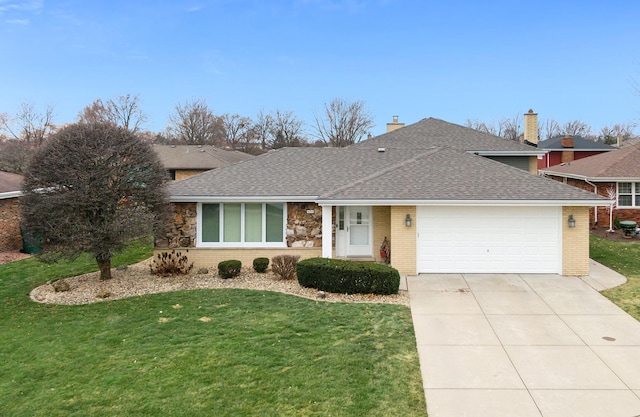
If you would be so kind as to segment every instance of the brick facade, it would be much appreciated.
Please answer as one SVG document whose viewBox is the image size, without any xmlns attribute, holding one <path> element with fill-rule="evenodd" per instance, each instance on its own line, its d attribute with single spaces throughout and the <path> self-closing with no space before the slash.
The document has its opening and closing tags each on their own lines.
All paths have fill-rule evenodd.
<svg viewBox="0 0 640 417">
<path fill-rule="evenodd" d="M 416 206 L 392 206 L 390 212 L 390 224 L 391 262 L 391 266 L 397 269 L 401 275 L 416 275 L 417 267 L 417 255 L 416 251 L 417 247 L 416 232 Z M 405 220 L 407 213 L 413 218 L 413 223 L 411 227 L 406 227 Z"/>
<path fill-rule="evenodd" d="M 608 198 L 608 189 L 616 190 L 616 183 L 605 183 L 601 182 L 595 183 L 595 186 L 582 180 L 567 178 L 565 182 L 563 177 L 550 176 L 548 177 L 560 182 L 564 182 L 569 185 L 592 192 L 597 188 L 597 194 L 604 197 Z M 589 223 L 592 227 L 599 227 L 610 228 L 609 220 L 610 216 L 608 206 L 600 206 L 589 209 Z M 640 208 L 615 208 L 613 214 L 613 220 L 617 217 L 620 221 L 630 220 L 640 224 Z M 596 208 L 597 210 L 597 224 L 596 221 Z"/>
<path fill-rule="evenodd" d="M 22 240 L 20 231 L 21 213 L 20 215 L 19 199 L 17 198 L 0 199 L 0 251 L 8 251 L 22 249 Z"/>
<path fill-rule="evenodd" d="M 569 276 L 581 276 L 589 274 L 589 207 L 563 207 L 562 214 L 562 275 Z M 568 216 L 572 214 L 576 224 L 575 228 L 570 228 L 568 224 Z"/>
</svg>

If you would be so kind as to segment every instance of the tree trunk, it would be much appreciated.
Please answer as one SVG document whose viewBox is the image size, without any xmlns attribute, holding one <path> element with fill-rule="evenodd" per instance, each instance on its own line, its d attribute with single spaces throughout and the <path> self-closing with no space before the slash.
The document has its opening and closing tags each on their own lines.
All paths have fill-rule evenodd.
<svg viewBox="0 0 640 417">
<path fill-rule="evenodd" d="M 109 280 L 112 278 L 111 271 L 111 258 L 109 257 L 104 257 L 98 256 L 97 255 L 96 260 L 100 269 L 100 280 Z"/>
</svg>

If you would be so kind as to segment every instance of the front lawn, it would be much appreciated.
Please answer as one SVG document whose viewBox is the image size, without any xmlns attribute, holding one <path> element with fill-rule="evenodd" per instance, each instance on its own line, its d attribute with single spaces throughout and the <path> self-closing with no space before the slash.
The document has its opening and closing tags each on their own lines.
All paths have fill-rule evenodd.
<svg viewBox="0 0 640 417">
<path fill-rule="evenodd" d="M 606 239 L 592 234 L 590 237 L 590 257 L 596 261 L 618 272 L 627 277 L 628 282 L 620 286 L 601 292 L 605 296 L 640 321 L 640 242 L 634 239 L 630 239 L 627 241 L 615 241 Z"/>
<path fill-rule="evenodd" d="M 31 259 L 0 266 L 0 416 L 176 416 L 385 416 L 389 415 L 424 416 L 426 409 L 410 312 L 405 306 L 379 304 L 330 304 L 282 294 L 247 290 L 202 290 L 160 294 L 82 306 L 41 305 L 28 300 L 28 293 L 33 287 L 54 278 L 76 275 L 98 269 L 91 259 L 83 258 L 74 262 L 48 266 Z M 137 244 L 127 250 L 126 256 L 115 259 L 114 265 L 135 262 L 151 255 L 149 246 Z"/>
</svg>

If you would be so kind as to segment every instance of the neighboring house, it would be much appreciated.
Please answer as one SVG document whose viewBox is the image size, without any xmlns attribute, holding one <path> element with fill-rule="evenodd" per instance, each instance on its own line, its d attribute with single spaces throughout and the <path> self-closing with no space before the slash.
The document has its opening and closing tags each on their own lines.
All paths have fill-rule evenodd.
<svg viewBox="0 0 640 417">
<path fill-rule="evenodd" d="M 585 139 L 579 136 L 557 136 L 538 143 L 538 149 L 548 150 L 548 153 L 538 160 L 538 168 L 542 170 L 561 163 L 565 163 L 616 150 L 617 148 L 612 146 Z"/>
<path fill-rule="evenodd" d="M 20 230 L 21 217 L 19 203 L 19 198 L 22 194 L 20 189 L 24 178 L 20 175 L 0 171 L 0 252 L 20 249 L 22 246 L 22 240 Z"/>
<path fill-rule="evenodd" d="M 238 151 L 221 149 L 206 145 L 154 145 L 153 147 L 169 174 L 172 180 L 181 180 L 189 177 L 212 169 L 221 168 L 235 163 L 254 158 L 254 156 Z"/>
<path fill-rule="evenodd" d="M 172 248 L 189 249 L 188 258 L 198 266 L 214 266 L 222 260 L 237 259 L 250 266 L 255 257 L 271 257 L 281 254 L 294 254 L 304 258 L 321 256 L 380 261 L 380 247 L 385 237 L 389 239 L 391 265 L 404 275 L 423 273 L 555 273 L 567 275 L 583 275 L 589 273 L 589 207 L 602 203 L 602 197 L 533 174 L 537 169 L 536 160 L 544 151 L 437 119 L 429 118 L 346 148 L 283 148 L 247 161 L 212 171 L 169 185 L 170 200 L 175 206 L 174 221 L 166 235 L 156 237 L 156 251 Z"/>
<path fill-rule="evenodd" d="M 617 150 L 541 170 L 542 174 L 551 178 L 579 188 L 594 192 L 602 196 L 608 197 L 610 193 L 614 197 L 616 204 L 614 215 L 621 220 L 633 220 L 640 224 L 640 143 Z M 590 220 L 593 226 L 598 225 L 604 225 L 611 227 L 609 223 L 609 206 L 607 202 L 590 211 Z"/>
</svg>

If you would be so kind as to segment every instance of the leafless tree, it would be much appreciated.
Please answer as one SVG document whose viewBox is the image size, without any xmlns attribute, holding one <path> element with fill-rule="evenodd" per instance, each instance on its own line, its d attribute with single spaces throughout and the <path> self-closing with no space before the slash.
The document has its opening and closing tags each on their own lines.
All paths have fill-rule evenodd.
<svg viewBox="0 0 640 417">
<path fill-rule="evenodd" d="M 92 104 L 84 108 L 77 117 L 80 123 L 95 123 L 99 122 L 106 123 L 111 123 L 137 133 L 147 120 L 147 116 L 140 107 L 141 101 L 138 95 L 133 96 L 126 94 L 104 102 L 100 99 L 95 100 Z"/>
<path fill-rule="evenodd" d="M 222 116 L 223 126 L 226 137 L 226 146 L 238 150 L 244 150 L 251 141 L 250 134 L 250 130 L 253 124 L 252 120 L 249 118 L 241 116 L 237 114 L 226 114 Z"/>
<path fill-rule="evenodd" d="M 588 138 L 593 135 L 591 135 L 591 127 L 587 124 L 579 120 L 572 120 L 574 121 L 569 121 L 562 125 L 560 130 L 560 134 L 563 135 L 576 136 L 580 136 L 584 138 Z"/>
<path fill-rule="evenodd" d="M 624 124 L 616 124 L 610 127 L 605 125 L 601 130 L 597 138 L 598 141 L 606 144 L 613 145 L 618 144 L 618 137 L 621 142 L 628 140 L 634 137 L 634 130 L 637 124 L 631 123 Z"/>
<path fill-rule="evenodd" d="M 27 168 L 32 155 L 34 151 L 34 147 L 29 144 L 25 141 L 19 140 L 4 140 L 0 145 L 0 170 L 18 174 L 23 174 Z"/>
<path fill-rule="evenodd" d="M 502 118 L 496 123 L 487 123 L 476 120 L 467 119 L 466 126 L 467 127 L 486 133 L 504 138 L 510 140 L 518 140 L 522 132 L 521 125 L 521 119 L 520 115 L 517 115 L 512 118 Z"/>
<path fill-rule="evenodd" d="M 554 137 L 559 136 L 561 131 L 561 127 L 557 121 L 553 119 L 546 119 L 541 124 L 539 128 L 539 137 L 543 140 L 547 140 Z"/>
<path fill-rule="evenodd" d="M 497 136 L 500 136 L 500 133 L 497 127 L 493 123 L 488 124 L 480 121 L 476 119 L 476 120 L 467 119 L 466 126 L 472 129 Z"/>
<path fill-rule="evenodd" d="M 340 98 L 335 98 L 327 105 L 325 102 L 325 107 L 324 118 L 320 118 L 314 114 L 316 135 L 322 141 L 329 146 L 338 147 L 343 147 L 348 146 L 360 141 L 369 131 L 374 125 L 372 117 L 365 107 L 364 102 L 360 101 L 355 101 L 350 103 Z"/>
<path fill-rule="evenodd" d="M 110 279 L 111 256 L 121 250 L 130 239 L 149 235 L 155 227 L 162 228 L 168 206 L 164 188 L 166 172 L 152 148 L 131 131 L 110 124 L 100 123 L 79 123 L 64 128 L 51 137 L 49 141 L 37 151 L 25 176 L 22 201 L 23 225 L 29 239 L 40 239 L 42 246 L 41 260 L 54 262 L 62 258 L 73 259 L 83 253 L 91 253 L 98 263 L 102 279 Z"/>
<path fill-rule="evenodd" d="M 271 120 L 272 122 L 269 131 L 269 145 L 272 149 L 276 149 L 284 147 L 295 147 L 303 145 L 305 142 L 303 139 L 303 122 L 298 119 L 291 111 L 285 111 L 275 110 L 271 115 Z"/>
<path fill-rule="evenodd" d="M 54 131 L 55 125 L 53 124 L 54 110 L 53 106 L 48 106 L 43 113 L 36 110 L 33 104 L 29 103 L 22 103 L 19 110 L 13 118 L 4 113 L 0 118 L 0 129 L 9 139 L 22 140 L 33 146 L 38 147 L 42 145 L 50 134 Z"/>
<path fill-rule="evenodd" d="M 170 125 L 167 129 L 167 135 L 172 142 L 193 145 L 207 145 L 224 146 L 226 138 L 224 128 L 224 123 L 222 117 L 214 115 L 204 100 L 193 100 L 183 104 L 177 103 L 174 113 L 169 116 Z"/>
<path fill-rule="evenodd" d="M 499 132 L 500 130 L 500 136 L 506 139 L 514 141 L 518 141 L 522 133 L 523 133 L 521 124 L 522 120 L 521 121 L 522 115 L 518 114 L 513 117 L 501 119 L 499 123 L 500 125 Z"/>
<path fill-rule="evenodd" d="M 271 114 L 265 114 L 262 109 L 258 114 L 256 119 L 252 128 L 254 135 L 258 137 L 262 149 L 266 149 L 268 145 L 270 131 L 272 130 L 273 118 Z"/>
</svg>

